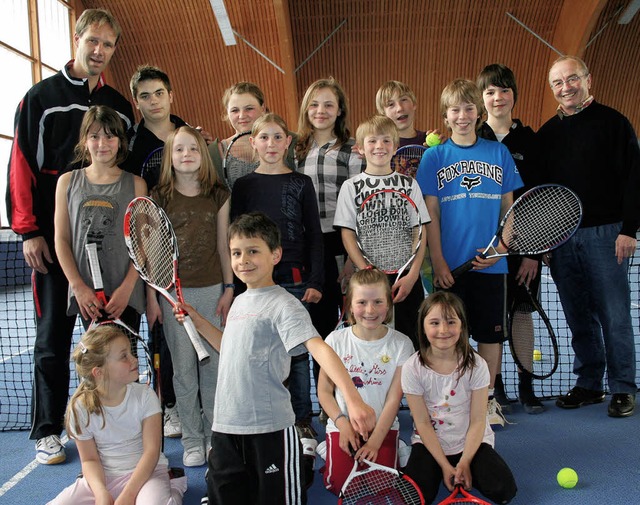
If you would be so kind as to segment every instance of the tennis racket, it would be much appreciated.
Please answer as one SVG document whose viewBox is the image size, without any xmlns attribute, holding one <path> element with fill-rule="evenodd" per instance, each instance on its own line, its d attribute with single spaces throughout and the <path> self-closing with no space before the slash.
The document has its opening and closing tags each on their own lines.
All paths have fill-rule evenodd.
<svg viewBox="0 0 640 505">
<path fill-rule="evenodd" d="M 397 172 L 414 178 L 423 155 L 426 150 L 426 147 L 418 145 L 408 145 L 399 148 L 391 159 L 391 168 Z"/>
<path fill-rule="evenodd" d="M 162 161 L 164 146 L 154 149 L 146 158 L 142 165 L 140 175 L 147 183 L 148 188 L 151 189 L 158 184 L 162 168 Z"/>
<path fill-rule="evenodd" d="M 250 136 L 251 132 L 247 131 L 236 135 L 231 140 L 226 149 L 223 161 L 223 176 L 230 190 L 232 190 L 234 184 L 237 179 L 254 171 L 259 166 L 259 159 L 250 142 Z"/>
<path fill-rule="evenodd" d="M 550 377 L 557 369 L 559 356 L 557 339 L 550 321 L 540 304 L 527 285 L 523 284 L 522 288 L 526 291 L 527 296 L 520 299 L 516 298 L 510 309 L 508 321 L 508 331 L 509 347 L 513 358 L 518 367 L 524 372 L 529 373 L 533 378 L 542 379 Z"/>
<path fill-rule="evenodd" d="M 416 255 L 422 240 L 422 224 L 416 205 L 407 194 L 393 189 L 385 189 L 373 193 L 366 198 L 361 205 L 356 217 L 356 235 L 357 243 L 366 261 L 376 268 L 388 274 L 397 274 L 396 281 L 411 264 Z"/>
<path fill-rule="evenodd" d="M 394 469 L 365 460 L 361 461 L 355 460 L 353 468 L 342 488 L 338 503 L 340 505 L 381 505 L 385 504 L 402 505 L 424 505 L 424 498 L 417 484 L 409 477 Z"/>
<path fill-rule="evenodd" d="M 168 290 L 175 288 L 175 294 L 180 303 L 184 303 L 178 272 L 178 250 L 177 241 L 171 223 L 165 212 L 154 201 L 147 197 L 137 197 L 132 200 L 127 208 L 124 220 L 124 235 L 130 258 L 143 280 L 166 298 L 175 309 L 177 303 Z M 184 327 L 191 341 L 200 361 L 210 357 L 190 317 L 184 312 Z"/>
<path fill-rule="evenodd" d="M 100 315 L 95 317 L 92 321 L 88 329 L 92 329 L 104 325 L 113 325 L 123 332 L 130 342 L 133 354 L 138 358 L 138 345 L 142 348 L 145 355 L 146 370 L 140 376 L 140 382 L 151 385 L 153 376 L 151 366 L 152 362 L 148 346 L 138 333 L 119 318 L 110 318 L 103 309 L 100 309 Z M 96 296 L 104 308 L 107 304 L 108 300 L 104 291 L 103 281 L 96 243 L 87 243 L 85 247 L 93 284 Z"/>
<path fill-rule="evenodd" d="M 477 256 L 484 258 L 492 258 L 513 255 L 537 255 L 553 250 L 568 241 L 577 230 L 582 219 L 582 205 L 577 195 L 567 187 L 556 185 L 541 185 L 533 188 L 521 195 L 508 210 L 501 221 L 495 234 L 484 251 Z M 473 268 L 474 257 L 456 268 L 451 272 L 454 278 L 458 277 Z M 506 252 L 500 252 L 495 248 L 501 245 L 505 247 Z"/>
<path fill-rule="evenodd" d="M 468 504 L 485 505 L 489 505 L 491 504 L 483 500 L 472 495 L 465 490 L 461 484 L 457 484 L 454 489 L 454 490 L 450 496 L 438 504 L 441 505 L 459 505 Z"/>
</svg>

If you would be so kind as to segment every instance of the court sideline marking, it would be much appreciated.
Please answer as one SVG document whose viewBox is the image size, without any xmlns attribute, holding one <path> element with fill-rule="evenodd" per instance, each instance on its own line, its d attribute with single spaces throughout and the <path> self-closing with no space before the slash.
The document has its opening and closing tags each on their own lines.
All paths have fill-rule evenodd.
<svg viewBox="0 0 640 505">
<path fill-rule="evenodd" d="M 34 460 L 17 473 L 0 488 L 0 497 L 1 497 L 12 488 L 31 473 L 34 469 L 40 465 L 35 458 Z M 66 434 L 60 439 L 64 446 L 69 440 Z"/>
</svg>

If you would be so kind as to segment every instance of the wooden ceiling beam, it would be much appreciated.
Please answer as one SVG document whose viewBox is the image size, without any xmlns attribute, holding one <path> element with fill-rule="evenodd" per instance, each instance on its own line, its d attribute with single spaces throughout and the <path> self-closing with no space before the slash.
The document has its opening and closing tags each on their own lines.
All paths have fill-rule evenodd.
<svg viewBox="0 0 640 505">
<path fill-rule="evenodd" d="M 284 73 L 284 83 L 285 105 L 284 118 L 290 130 L 297 131 L 298 102 L 295 72 L 295 57 L 288 0 L 273 0 L 280 50 L 282 66 Z"/>
<path fill-rule="evenodd" d="M 562 7 L 555 29 L 551 45 L 564 54 L 577 56 L 582 58 L 591 35 L 600 15 L 608 0 L 565 0 Z M 558 104 L 547 85 L 547 91 L 544 95 L 542 109 L 542 121 L 544 122 L 554 114 Z M 552 64 L 559 56 L 555 53 L 551 53 L 549 59 L 548 69 Z"/>
</svg>

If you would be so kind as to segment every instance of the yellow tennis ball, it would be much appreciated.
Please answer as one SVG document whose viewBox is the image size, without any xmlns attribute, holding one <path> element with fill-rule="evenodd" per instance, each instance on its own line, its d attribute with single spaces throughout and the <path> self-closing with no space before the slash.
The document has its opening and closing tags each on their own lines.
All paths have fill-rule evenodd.
<svg viewBox="0 0 640 505">
<path fill-rule="evenodd" d="M 432 147 L 440 144 L 440 139 L 438 135 L 434 133 L 429 133 L 426 137 L 426 142 L 427 146 Z"/>
<path fill-rule="evenodd" d="M 560 470 L 557 475 L 557 481 L 560 486 L 567 489 L 570 489 L 575 487 L 578 481 L 578 476 L 576 472 L 571 468 L 565 467 Z"/>
<path fill-rule="evenodd" d="M 540 361 L 542 358 L 542 354 L 540 350 L 536 349 L 533 352 L 533 360 L 536 361 Z"/>
</svg>

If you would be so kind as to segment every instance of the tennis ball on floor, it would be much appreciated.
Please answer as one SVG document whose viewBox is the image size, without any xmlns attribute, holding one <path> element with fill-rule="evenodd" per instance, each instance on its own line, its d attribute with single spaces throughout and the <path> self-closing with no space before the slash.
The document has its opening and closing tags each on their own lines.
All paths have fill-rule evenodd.
<svg viewBox="0 0 640 505">
<path fill-rule="evenodd" d="M 540 361 L 542 358 L 542 354 L 540 350 L 536 349 L 533 352 L 533 360 L 536 361 Z"/>
<path fill-rule="evenodd" d="M 427 146 L 432 147 L 440 144 L 440 139 L 438 135 L 434 133 L 429 133 L 426 137 L 426 142 Z"/>
<path fill-rule="evenodd" d="M 567 489 L 570 489 L 575 487 L 578 481 L 578 476 L 576 472 L 571 468 L 565 467 L 560 470 L 557 475 L 557 481 L 560 486 Z"/>
</svg>

